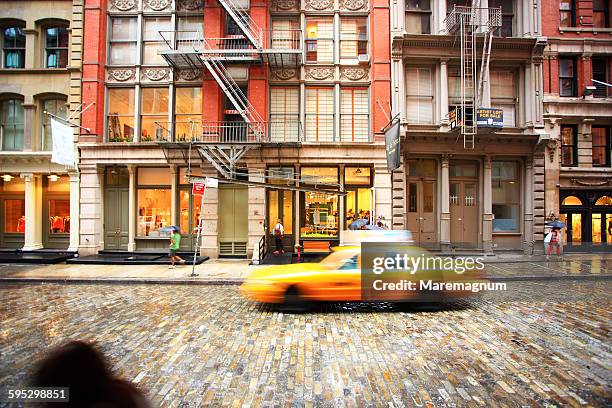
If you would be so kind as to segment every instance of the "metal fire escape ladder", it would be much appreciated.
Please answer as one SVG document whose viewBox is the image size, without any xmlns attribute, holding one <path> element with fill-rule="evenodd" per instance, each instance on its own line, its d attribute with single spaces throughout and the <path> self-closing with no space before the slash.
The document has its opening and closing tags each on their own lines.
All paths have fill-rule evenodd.
<svg viewBox="0 0 612 408">
<path fill-rule="evenodd" d="M 221 5 L 238 26 L 247 38 L 256 49 L 260 50 L 262 49 L 263 35 L 263 31 L 250 16 L 246 9 L 242 8 L 233 0 L 218 0 Z"/>
<path fill-rule="evenodd" d="M 476 62 L 475 44 L 476 42 L 476 31 L 472 19 L 474 16 L 473 12 L 461 13 L 459 32 L 461 45 L 461 111 L 462 119 L 461 132 L 463 136 L 464 149 L 473 149 L 475 144 L 475 137 L 477 130 L 475 117 L 476 113 L 474 77 Z"/>
</svg>

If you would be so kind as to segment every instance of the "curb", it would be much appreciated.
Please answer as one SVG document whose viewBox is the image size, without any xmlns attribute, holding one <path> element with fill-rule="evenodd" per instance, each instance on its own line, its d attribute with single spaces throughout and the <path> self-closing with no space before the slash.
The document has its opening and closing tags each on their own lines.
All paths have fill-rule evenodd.
<svg viewBox="0 0 612 408">
<path fill-rule="evenodd" d="M 243 283 L 244 279 L 181 279 L 129 278 L 31 278 L 5 277 L 0 279 L 0 284 L 13 284 L 17 283 L 28 284 L 92 284 L 143 284 L 176 285 L 239 285 Z M 580 280 L 592 281 L 612 279 L 612 274 L 607 274 L 603 275 L 536 275 L 514 276 L 494 276 L 486 278 L 493 282 L 530 281 L 557 281 Z"/>
</svg>

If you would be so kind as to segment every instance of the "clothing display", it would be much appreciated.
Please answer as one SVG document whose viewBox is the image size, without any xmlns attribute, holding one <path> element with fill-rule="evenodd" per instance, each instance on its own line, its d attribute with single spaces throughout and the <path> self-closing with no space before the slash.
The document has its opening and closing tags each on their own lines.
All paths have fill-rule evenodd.
<svg viewBox="0 0 612 408">
<path fill-rule="evenodd" d="M 50 232 L 52 233 L 70 233 L 70 216 L 53 216 L 49 218 Z"/>
</svg>

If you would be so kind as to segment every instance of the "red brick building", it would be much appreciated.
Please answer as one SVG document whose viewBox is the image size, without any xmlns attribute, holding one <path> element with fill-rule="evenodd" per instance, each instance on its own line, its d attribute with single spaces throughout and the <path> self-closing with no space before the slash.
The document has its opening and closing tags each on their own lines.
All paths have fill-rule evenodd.
<svg viewBox="0 0 612 408">
<path fill-rule="evenodd" d="M 174 0 L 86 0 L 85 5 L 83 73 L 83 103 L 95 102 L 96 106 L 83 114 L 82 123 L 92 131 L 81 134 L 79 146 L 81 157 L 81 253 L 94 253 L 101 249 L 136 250 L 167 247 L 167 242 L 158 229 L 168 225 L 180 225 L 185 249 L 194 247 L 194 227 L 201 212 L 205 221 L 200 251 L 209 255 L 250 255 L 264 234 L 264 227 L 283 219 L 287 249 L 297 244 L 323 249 L 337 241 L 339 234 L 357 214 L 370 220 L 391 219 L 391 180 L 387 170 L 381 130 L 388 120 L 380 105 L 387 108 L 390 98 L 390 68 L 389 5 L 387 0 Z M 219 189 L 208 190 L 203 206 L 191 194 L 185 176 L 190 169 L 192 175 L 229 176 L 245 184 L 222 183 Z M 346 195 L 321 192 L 314 187 L 321 184 L 346 191 Z M 254 185 L 258 182 L 278 184 L 278 189 Z M 189 140 L 200 146 L 189 154 Z"/>
<path fill-rule="evenodd" d="M 592 242 L 594 249 L 604 248 L 612 242 L 612 169 L 611 165 L 612 81 L 612 26 L 610 16 L 610 2 L 606 0 L 583 1 L 557 0 L 543 2 L 542 17 L 543 35 L 548 36 L 548 45 L 544 54 L 543 80 L 544 84 L 544 118 L 550 139 L 546 140 L 545 189 L 546 212 L 558 214 L 568 225 L 566 238 L 570 247 L 585 248 Z"/>
</svg>

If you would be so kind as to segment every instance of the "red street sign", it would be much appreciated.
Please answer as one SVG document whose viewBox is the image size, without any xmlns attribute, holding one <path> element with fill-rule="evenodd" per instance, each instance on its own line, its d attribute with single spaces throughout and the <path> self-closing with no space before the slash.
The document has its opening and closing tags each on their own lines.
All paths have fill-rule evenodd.
<svg viewBox="0 0 612 408">
<path fill-rule="evenodd" d="M 199 183 L 193 183 L 192 192 L 193 195 L 197 195 L 202 196 L 204 195 L 205 187 L 205 183 L 201 183 L 197 182 Z"/>
</svg>

